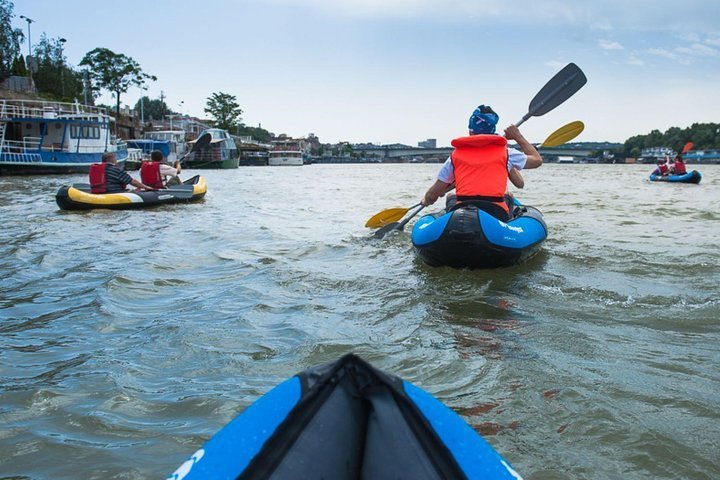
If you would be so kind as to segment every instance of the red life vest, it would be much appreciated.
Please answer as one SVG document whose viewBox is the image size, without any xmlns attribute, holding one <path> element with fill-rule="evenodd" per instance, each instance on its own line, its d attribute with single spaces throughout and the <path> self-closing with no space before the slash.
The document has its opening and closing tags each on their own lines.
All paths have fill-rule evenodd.
<svg viewBox="0 0 720 480">
<path fill-rule="evenodd" d="M 660 174 L 660 175 L 664 175 L 668 173 L 669 169 L 668 164 L 666 163 L 658 166 L 658 170 Z"/>
<path fill-rule="evenodd" d="M 146 185 L 154 189 L 160 189 L 164 188 L 163 180 L 160 171 L 160 162 L 146 162 L 142 162 L 140 170 L 141 182 Z"/>
<path fill-rule="evenodd" d="M 107 189 L 106 184 L 106 163 L 94 163 L 90 165 L 89 173 L 89 177 L 91 188 L 91 193 L 98 194 L 106 193 Z"/>
<path fill-rule="evenodd" d="M 685 164 L 681 161 L 676 161 L 673 165 L 673 170 L 674 174 L 681 175 L 685 174 L 687 173 Z"/>
<path fill-rule="evenodd" d="M 451 155 L 451 160 L 453 165 L 458 201 L 463 201 L 463 197 L 470 199 L 474 197 L 480 197 L 499 206 L 509 214 L 509 209 L 504 200 L 508 178 L 507 163 L 508 159 L 507 148 L 507 141 L 504 137 L 497 135 L 485 135 L 481 134 L 453 139 L 451 143 L 454 149 Z"/>
</svg>

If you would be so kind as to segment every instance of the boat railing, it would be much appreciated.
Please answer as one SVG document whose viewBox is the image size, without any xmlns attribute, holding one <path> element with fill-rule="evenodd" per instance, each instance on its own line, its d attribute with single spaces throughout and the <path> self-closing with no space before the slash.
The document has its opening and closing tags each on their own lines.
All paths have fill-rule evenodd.
<svg viewBox="0 0 720 480">
<path fill-rule="evenodd" d="M 2 152 L 13 153 L 22 153 L 25 151 L 24 142 L 22 141 L 4 140 L 3 145 Z"/>
<path fill-rule="evenodd" d="M 77 103 L 41 101 L 33 100 L 12 100 L 4 99 L 0 101 L 0 118 L 4 119 L 21 118 L 40 118 L 51 119 L 65 117 L 65 118 L 80 115 L 94 115 L 107 116 L 105 108 L 85 105 Z"/>
<path fill-rule="evenodd" d="M 11 153 L 21 153 L 43 151 L 63 152 L 68 150 L 61 144 L 41 145 L 41 139 L 38 137 L 26 137 L 22 140 L 4 140 L 3 151 Z"/>
<path fill-rule="evenodd" d="M 42 142 L 42 138 L 38 137 L 24 137 L 22 141 L 24 151 L 31 150 L 38 150 Z"/>
<path fill-rule="evenodd" d="M 76 145 L 76 142 L 71 142 L 70 147 L 60 143 L 46 144 L 41 144 L 41 137 L 24 137 L 23 140 L 4 140 L 2 151 L 8 153 L 50 152 L 90 153 L 98 153 L 98 147 L 91 145 Z M 121 141 L 114 150 L 110 149 L 112 151 L 122 152 L 127 151 L 127 144 Z"/>
</svg>

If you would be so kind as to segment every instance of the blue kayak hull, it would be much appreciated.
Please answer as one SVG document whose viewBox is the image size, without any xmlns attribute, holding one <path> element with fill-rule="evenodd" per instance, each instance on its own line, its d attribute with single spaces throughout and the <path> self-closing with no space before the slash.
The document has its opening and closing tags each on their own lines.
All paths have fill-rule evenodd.
<svg viewBox="0 0 720 480">
<path fill-rule="evenodd" d="M 534 207 L 526 206 L 517 207 L 515 218 L 505 223 L 473 205 L 446 213 L 426 215 L 415 223 L 411 236 L 413 244 L 418 254 L 428 265 L 470 269 L 493 268 L 511 266 L 524 262 L 536 254 L 547 237 L 547 228 L 541 212 Z"/>
<path fill-rule="evenodd" d="M 516 479 L 521 478 L 504 459 L 462 419 L 427 392 L 401 379 L 378 370 L 357 356 L 348 354 L 333 362 L 309 369 L 285 381 L 259 399 L 213 437 L 168 478 L 175 480 L 217 479 L 298 478 L 345 480 L 364 478 L 461 479 Z"/>
<path fill-rule="evenodd" d="M 649 180 L 655 182 L 683 183 L 699 184 L 702 178 L 701 173 L 696 170 L 692 171 L 682 175 L 668 175 L 664 176 L 653 174 L 650 175 Z"/>
</svg>

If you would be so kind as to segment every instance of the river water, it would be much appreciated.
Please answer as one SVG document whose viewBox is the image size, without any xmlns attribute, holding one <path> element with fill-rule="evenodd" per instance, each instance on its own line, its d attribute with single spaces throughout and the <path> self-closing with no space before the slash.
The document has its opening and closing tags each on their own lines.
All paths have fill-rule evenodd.
<svg viewBox="0 0 720 480">
<path fill-rule="evenodd" d="M 439 165 L 313 165 L 301 167 L 247 167 L 229 171 L 203 171 L 210 189 L 204 202 L 139 211 L 61 212 L 53 199 L 59 185 L 86 180 L 83 176 L 0 177 L 0 478 L 162 479 L 255 399 L 289 376 L 352 350 L 382 369 L 423 387 L 460 414 L 528 479 L 720 479 L 720 256 L 720 166 L 700 166 L 704 177 L 700 186 L 648 183 L 649 165 L 549 165 L 526 173 L 526 187 L 517 198 L 544 211 L 550 234 L 541 253 L 523 266 L 489 271 L 463 271 L 425 266 L 413 253 L 408 231 L 379 240 L 367 240 L 364 222 L 380 209 L 414 205 L 432 181 Z"/>
</svg>

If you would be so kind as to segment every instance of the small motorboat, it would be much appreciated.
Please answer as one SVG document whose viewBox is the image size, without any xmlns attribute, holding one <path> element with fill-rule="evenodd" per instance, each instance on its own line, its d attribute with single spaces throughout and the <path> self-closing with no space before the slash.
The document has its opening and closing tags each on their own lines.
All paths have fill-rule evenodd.
<svg viewBox="0 0 720 480">
<path fill-rule="evenodd" d="M 101 194 L 93 194 L 89 184 L 75 184 L 71 186 L 61 186 L 56 195 L 56 202 L 61 209 L 66 210 L 113 209 L 127 209 L 146 208 L 161 205 L 194 201 L 202 199 L 208 190 L 204 177 L 197 175 L 180 184 L 164 189 L 148 191 L 129 191 L 117 193 Z"/>
<path fill-rule="evenodd" d="M 521 479 L 520 475 L 481 437 L 456 414 L 428 393 L 407 381 L 378 370 L 354 354 L 348 354 L 330 363 L 309 369 L 285 381 L 261 397 L 208 441 L 168 478 L 173 480 L 226 479 L 317 479 L 337 480 L 364 479 Z"/>
<path fill-rule="evenodd" d="M 702 178 L 702 176 L 700 172 L 696 170 L 691 171 L 681 175 L 677 175 L 673 174 L 663 176 L 652 173 L 649 178 L 650 181 L 657 182 L 684 183 L 699 184 Z"/>
<path fill-rule="evenodd" d="M 526 261 L 538 252 L 547 235 L 547 228 L 541 212 L 536 208 L 519 204 L 516 200 L 512 219 L 506 222 L 502 221 L 486 212 L 473 203 L 461 206 L 449 212 L 442 211 L 436 214 L 429 214 L 422 217 L 415 223 L 411 236 L 412 242 L 419 256 L 430 266 L 444 266 L 473 269 L 512 266 Z"/>
</svg>

